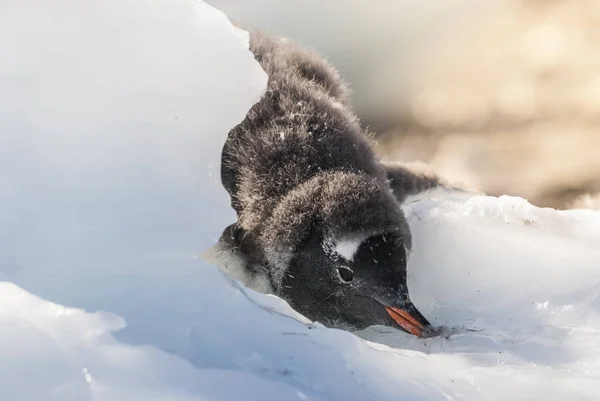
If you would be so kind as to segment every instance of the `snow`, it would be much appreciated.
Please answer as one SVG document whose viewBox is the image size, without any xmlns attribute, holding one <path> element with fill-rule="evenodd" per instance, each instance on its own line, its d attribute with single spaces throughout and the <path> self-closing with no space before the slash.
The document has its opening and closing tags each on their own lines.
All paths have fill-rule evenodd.
<svg viewBox="0 0 600 401">
<path fill-rule="evenodd" d="M 563 212 L 536 208 L 517 198 L 423 199 L 405 206 L 414 235 L 408 282 L 414 302 L 430 320 L 447 326 L 448 336 L 421 340 L 387 328 L 371 328 L 356 335 L 309 322 L 276 297 L 257 293 L 228 278 L 212 264 L 198 257 L 235 218 L 218 178 L 220 149 L 229 129 L 240 121 L 265 90 L 265 75 L 248 51 L 246 35 L 232 27 L 223 14 L 199 1 L 184 0 L 24 1 L 8 0 L 0 4 L 0 240 L 0 384 L 2 400 L 128 400 L 514 400 L 547 399 L 591 400 L 600 398 L 600 262 L 600 213 L 582 210 Z"/>
</svg>

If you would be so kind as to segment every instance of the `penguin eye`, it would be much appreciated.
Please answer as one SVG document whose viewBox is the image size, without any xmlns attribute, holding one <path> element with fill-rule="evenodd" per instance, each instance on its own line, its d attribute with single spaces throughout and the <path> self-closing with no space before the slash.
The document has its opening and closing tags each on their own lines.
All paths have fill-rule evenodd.
<svg viewBox="0 0 600 401">
<path fill-rule="evenodd" d="M 350 269 L 346 267 L 341 267 L 337 269 L 341 278 L 344 282 L 351 282 L 353 279 L 353 271 Z"/>
</svg>

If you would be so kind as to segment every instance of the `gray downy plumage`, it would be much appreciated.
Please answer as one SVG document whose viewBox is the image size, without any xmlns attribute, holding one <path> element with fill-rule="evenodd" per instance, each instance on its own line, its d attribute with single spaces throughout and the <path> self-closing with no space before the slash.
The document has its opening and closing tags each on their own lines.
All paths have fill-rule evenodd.
<svg viewBox="0 0 600 401">
<path fill-rule="evenodd" d="M 411 247 L 411 237 L 408 224 L 397 200 L 420 185 L 436 186 L 436 181 L 405 174 L 396 165 L 387 168 L 376 159 L 372 143 L 349 106 L 349 90 L 335 69 L 315 53 L 300 47 L 286 39 L 273 38 L 250 28 L 250 49 L 269 77 L 267 92 L 249 111 L 244 121 L 230 131 L 222 152 L 221 177 L 237 215 L 237 222 L 226 228 L 219 242 L 221 252 L 230 253 L 237 261 L 237 271 L 229 274 L 260 291 L 276 293 L 309 318 L 334 327 L 358 329 L 377 324 L 397 326 L 389 311 L 389 306 L 407 311 L 425 328 L 429 324 L 411 303 L 406 284 L 407 254 Z"/>
</svg>

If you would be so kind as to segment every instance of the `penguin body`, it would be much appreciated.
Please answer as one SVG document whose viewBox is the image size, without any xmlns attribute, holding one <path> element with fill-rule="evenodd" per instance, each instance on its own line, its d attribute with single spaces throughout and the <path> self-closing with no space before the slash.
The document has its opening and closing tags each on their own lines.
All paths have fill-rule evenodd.
<svg viewBox="0 0 600 401">
<path fill-rule="evenodd" d="M 411 303 L 406 286 L 406 263 L 411 244 L 410 230 L 388 179 L 388 171 L 377 159 L 371 142 L 348 105 L 349 91 L 337 72 L 315 53 L 303 49 L 284 39 L 273 38 L 256 31 L 250 31 L 250 49 L 269 77 L 267 92 L 251 109 L 244 120 L 229 133 L 222 154 L 221 177 L 237 215 L 237 222 L 226 228 L 219 242 L 222 250 L 236 256 L 237 276 L 266 292 L 271 292 L 288 301 L 291 306 L 311 319 L 335 327 L 361 329 L 374 324 L 397 325 L 414 334 L 420 333 L 429 324 Z M 393 310 L 407 311 L 414 320 L 409 324 L 393 314 Z"/>
</svg>

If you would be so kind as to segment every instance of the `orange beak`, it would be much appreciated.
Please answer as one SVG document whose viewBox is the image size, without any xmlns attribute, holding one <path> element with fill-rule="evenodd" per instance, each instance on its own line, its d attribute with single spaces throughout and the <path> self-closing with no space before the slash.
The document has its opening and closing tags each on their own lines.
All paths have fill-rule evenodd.
<svg viewBox="0 0 600 401">
<path fill-rule="evenodd" d="M 397 324 L 401 327 L 406 331 L 420 338 L 425 327 L 423 325 L 407 312 L 401 309 L 394 307 L 390 307 L 386 306 L 385 308 L 387 312 Z"/>
</svg>

